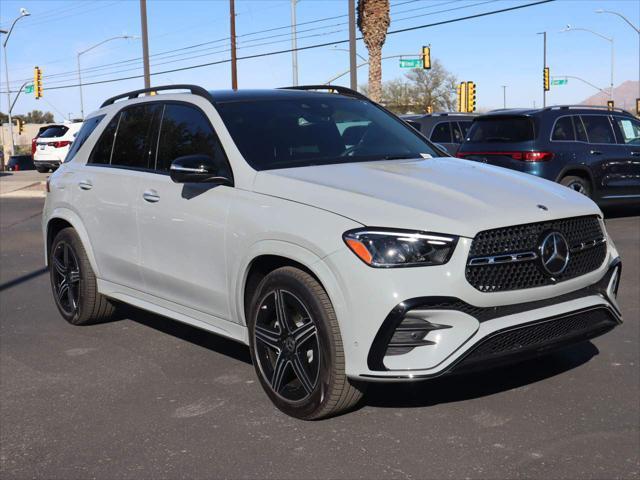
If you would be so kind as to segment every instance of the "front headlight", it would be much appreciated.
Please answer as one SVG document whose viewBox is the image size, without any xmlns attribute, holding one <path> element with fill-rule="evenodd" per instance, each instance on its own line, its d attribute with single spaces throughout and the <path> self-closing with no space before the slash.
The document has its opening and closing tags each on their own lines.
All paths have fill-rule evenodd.
<svg viewBox="0 0 640 480">
<path fill-rule="evenodd" d="M 343 238 L 348 247 L 367 265 L 380 268 L 438 265 L 445 264 L 450 258 L 458 239 L 456 236 L 433 233 L 401 230 L 391 230 L 376 228 L 364 228 L 348 231 L 343 234 Z"/>
</svg>

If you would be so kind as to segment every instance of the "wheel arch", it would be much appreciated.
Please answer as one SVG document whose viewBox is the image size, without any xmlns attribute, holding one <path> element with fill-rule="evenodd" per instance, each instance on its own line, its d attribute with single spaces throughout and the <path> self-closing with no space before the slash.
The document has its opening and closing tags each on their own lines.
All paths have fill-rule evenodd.
<svg viewBox="0 0 640 480">
<path fill-rule="evenodd" d="M 566 166 L 555 179 L 558 184 L 564 177 L 569 176 L 578 176 L 587 179 L 590 185 L 593 193 L 597 190 L 593 176 L 589 168 L 584 166 L 573 165 L 575 166 Z"/>
<path fill-rule="evenodd" d="M 327 293 L 331 301 L 338 320 L 344 318 L 345 300 L 339 288 L 337 280 L 325 262 L 313 252 L 301 246 L 288 242 L 277 240 L 266 240 L 253 245 L 238 271 L 238 275 L 235 284 L 235 303 L 236 315 L 242 325 L 247 325 L 247 309 L 253 294 L 261 279 L 271 271 L 283 266 L 293 266 L 307 272 L 317 280 Z"/>
<path fill-rule="evenodd" d="M 88 234 L 77 214 L 71 210 L 64 208 L 59 208 L 54 210 L 47 220 L 44 251 L 45 259 L 45 264 L 49 265 L 49 254 L 51 245 L 57 233 L 64 228 L 70 227 L 74 229 L 79 236 L 95 275 L 99 276 L 97 265 Z"/>
</svg>

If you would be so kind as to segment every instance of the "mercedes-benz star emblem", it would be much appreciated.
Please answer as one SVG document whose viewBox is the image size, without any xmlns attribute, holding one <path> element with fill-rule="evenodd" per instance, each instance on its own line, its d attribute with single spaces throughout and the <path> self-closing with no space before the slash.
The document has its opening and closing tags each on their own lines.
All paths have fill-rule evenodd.
<svg viewBox="0 0 640 480">
<path fill-rule="evenodd" d="M 559 275 L 563 273 L 568 265 L 570 253 L 568 244 L 564 236 L 560 232 L 554 231 L 547 234 L 541 242 L 539 247 L 541 262 L 544 270 L 551 275 Z"/>
</svg>

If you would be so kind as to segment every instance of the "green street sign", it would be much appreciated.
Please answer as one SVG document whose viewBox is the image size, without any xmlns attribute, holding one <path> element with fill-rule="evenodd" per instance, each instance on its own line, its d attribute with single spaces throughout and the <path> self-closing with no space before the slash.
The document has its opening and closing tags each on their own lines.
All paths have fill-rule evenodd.
<svg viewBox="0 0 640 480">
<path fill-rule="evenodd" d="M 30 84 L 25 86 L 25 90 L 23 91 L 28 94 L 33 93 L 34 89 L 34 85 L 32 84 Z"/>
<path fill-rule="evenodd" d="M 566 85 L 568 84 L 568 79 L 553 79 L 551 83 L 551 85 L 557 86 Z"/>
<path fill-rule="evenodd" d="M 400 59 L 400 68 L 417 68 L 422 66 L 422 59 L 418 58 L 419 59 Z"/>
</svg>

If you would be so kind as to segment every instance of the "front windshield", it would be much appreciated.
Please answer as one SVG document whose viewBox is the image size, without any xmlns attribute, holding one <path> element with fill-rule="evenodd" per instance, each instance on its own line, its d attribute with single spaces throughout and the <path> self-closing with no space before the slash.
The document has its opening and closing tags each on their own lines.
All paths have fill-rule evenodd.
<svg viewBox="0 0 640 480">
<path fill-rule="evenodd" d="M 336 95 L 325 95 L 267 100 L 237 101 L 217 104 L 217 109 L 241 153 L 250 165 L 257 170 L 264 170 L 326 164 L 442 156 L 424 138 L 400 120 L 367 101 Z"/>
</svg>

